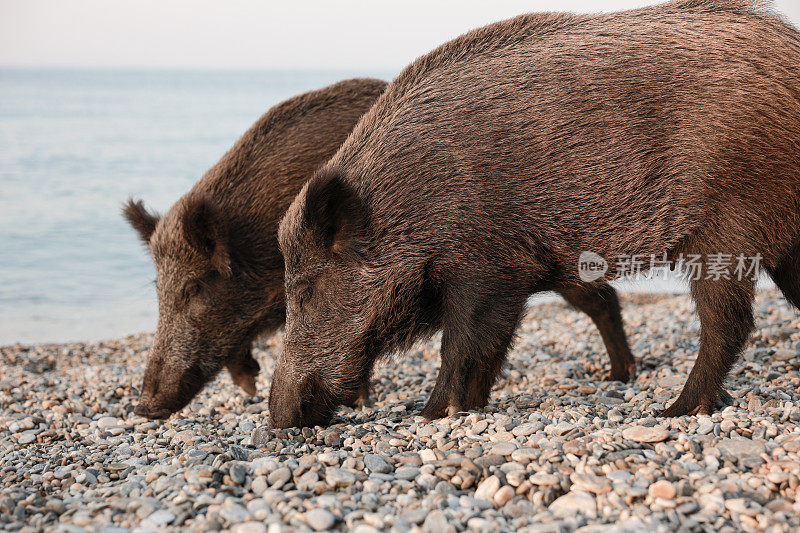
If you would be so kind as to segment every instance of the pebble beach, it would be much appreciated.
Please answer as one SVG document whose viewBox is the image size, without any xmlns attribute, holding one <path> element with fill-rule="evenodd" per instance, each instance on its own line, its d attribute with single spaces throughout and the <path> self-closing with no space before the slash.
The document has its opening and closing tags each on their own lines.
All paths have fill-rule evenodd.
<svg viewBox="0 0 800 533">
<path fill-rule="evenodd" d="M 160 423 L 133 415 L 152 334 L 143 334 L 97 343 L 1 347 L 0 357 L 0 529 L 12 531 L 227 531 L 245 533 L 294 531 L 417 532 L 492 531 L 552 532 L 797 531 L 800 524 L 800 318 L 775 289 L 760 291 L 756 306 L 757 329 L 727 383 L 735 403 L 714 415 L 663 419 L 654 416 L 677 396 L 696 358 L 700 328 L 688 295 L 623 295 L 623 314 L 639 372 L 635 383 L 605 382 L 609 363 L 599 335 L 587 317 L 556 301 L 532 306 L 522 324 L 514 350 L 485 410 L 430 422 L 418 416 L 435 379 L 439 363 L 437 339 L 379 365 L 373 379 L 373 405 L 355 410 L 342 408 L 330 427 L 281 430 L 267 429 L 269 379 L 281 346 L 279 335 L 260 343 L 254 353 L 262 366 L 258 396 L 248 398 L 223 374 L 180 413 Z"/>
</svg>

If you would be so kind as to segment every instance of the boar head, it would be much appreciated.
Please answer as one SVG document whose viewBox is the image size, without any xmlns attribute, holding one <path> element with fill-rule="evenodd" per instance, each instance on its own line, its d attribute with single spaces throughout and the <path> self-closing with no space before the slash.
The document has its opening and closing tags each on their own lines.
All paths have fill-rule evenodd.
<svg viewBox="0 0 800 533">
<path fill-rule="evenodd" d="M 382 246 L 380 232 L 370 221 L 370 216 L 356 189 L 346 180 L 342 171 L 335 169 L 322 169 L 308 182 L 286 213 L 279 229 L 279 243 L 285 259 L 286 327 L 284 346 L 273 375 L 269 401 L 271 428 L 327 425 L 338 405 L 352 405 L 358 395 L 360 385 L 368 378 L 378 357 L 410 345 L 422 332 L 436 329 L 438 320 L 438 293 L 423 254 L 403 254 L 402 246 L 394 247 L 394 239 L 383 239 L 388 245 Z"/>
<path fill-rule="evenodd" d="M 147 365 L 136 414 L 152 418 L 165 418 L 184 407 L 223 367 L 227 367 L 235 383 L 251 394 L 255 393 L 255 378 L 260 368 L 250 352 L 253 339 L 259 332 L 279 327 L 283 319 L 282 264 L 254 269 L 245 254 L 236 252 L 246 245 L 236 241 L 236 223 L 211 197 L 190 192 L 176 203 L 163 218 L 146 211 L 141 201 L 129 201 L 122 212 L 148 247 L 155 264 L 159 314 L 157 330 Z"/>
</svg>

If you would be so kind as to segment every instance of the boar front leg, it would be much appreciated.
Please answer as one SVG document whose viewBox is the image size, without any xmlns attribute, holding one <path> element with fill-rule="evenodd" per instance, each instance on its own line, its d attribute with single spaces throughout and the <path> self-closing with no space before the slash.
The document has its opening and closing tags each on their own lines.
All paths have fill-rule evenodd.
<svg viewBox="0 0 800 533">
<path fill-rule="evenodd" d="M 362 408 L 369 407 L 373 404 L 370 395 L 370 379 L 368 378 L 363 381 L 359 390 L 359 395 L 357 399 L 355 404 L 356 408 Z"/>
<path fill-rule="evenodd" d="M 477 410 L 482 409 L 487 406 L 491 391 L 501 371 L 506 358 L 505 356 L 513 341 L 513 331 L 509 338 L 505 343 L 508 346 L 503 354 L 497 354 L 488 360 L 486 364 L 471 368 L 468 387 L 467 404 L 465 410 Z"/>
<path fill-rule="evenodd" d="M 503 287 L 493 294 L 476 299 L 477 291 L 469 292 L 476 287 L 467 283 L 456 296 L 447 299 L 442 325 L 441 365 L 434 388 L 427 404 L 421 414 L 430 420 L 484 407 L 487 403 L 490 391 L 503 364 L 524 310 L 526 299 L 526 292 L 509 289 L 510 284 L 490 283 L 481 285 L 484 290 L 487 286 Z"/>
<path fill-rule="evenodd" d="M 628 344 L 623 325 L 620 305 L 615 289 L 605 282 L 596 284 L 571 285 L 557 289 L 564 299 L 576 309 L 588 315 L 597 327 L 605 344 L 611 363 L 611 371 L 610 376 L 611 380 L 627 382 L 635 378 L 636 374 L 636 364 Z"/>
<path fill-rule="evenodd" d="M 358 397 L 350 404 L 346 406 L 355 409 L 359 409 L 371 406 L 370 389 L 370 378 L 365 378 L 362 382 L 359 387 Z"/>
<path fill-rule="evenodd" d="M 260 370 L 259 364 L 252 356 L 249 345 L 229 358 L 225 363 L 225 365 L 234 383 L 251 396 L 255 395 L 257 391 L 255 379 Z"/>
<path fill-rule="evenodd" d="M 715 410 L 720 402 L 730 401 L 730 397 L 723 388 L 723 383 L 738 354 L 746 343 L 754 326 L 753 311 L 754 283 L 750 281 L 705 279 L 693 282 L 692 291 L 701 325 L 701 344 L 696 362 L 678 399 L 660 415 L 668 417 L 690 414 L 709 414 Z"/>
</svg>

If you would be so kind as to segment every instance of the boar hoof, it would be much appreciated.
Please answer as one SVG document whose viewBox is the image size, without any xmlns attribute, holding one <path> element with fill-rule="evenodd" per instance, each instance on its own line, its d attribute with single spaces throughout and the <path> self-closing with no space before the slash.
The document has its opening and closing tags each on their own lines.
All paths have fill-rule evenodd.
<svg viewBox="0 0 800 533">
<path fill-rule="evenodd" d="M 628 363 L 617 367 L 611 366 L 611 373 L 608 377 L 608 381 L 620 381 L 624 383 L 628 383 L 632 381 L 636 381 L 636 361 L 631 361 Z"/>
<path fill-rule="evenodd" d="M 447 409 L 447 415 L 448 417 L 452 417 L 459 416 L 460 414 L 466 412 L 462 409 L 460 409 L 454 406 L 449 406 Z"/>
<path fill-rule="evenodd" d="M 359 396 L 355 402 L 353 406 L 354 409 L 360 409 L 369 408 L 373 405 L 373 401 L 368 394 L 365 396 Z"/>
<path fill-rule="evenodd" d="M 429 421 L 439 419 L 445 417 L 447 414 L 447 406 L 434 406 L 427 404 L 420 414 Z"/>
<path fill-rule="evenodd" d="M 134 414 L 145 418 L 152 419 L 165 419 L 169 417 L 172 413 L 171 411 L 164 409 L 151 409 L 140 404 L 134 409 Z"/>
<path fill-rule="evenodd" d="M 658 416 L 668 418 L 673 417 L 677 417 L 696 413 L 699 409 L 699 405 L 695 406 L 684 405 L 688 402 L 682 402 L 680 396 L 679 399 L 672 403 L 668 408 L 661 412 Z"/>
<path fill-rule="evenodd" d="M 446 417 L 453 417 L 465 412 L 465 410 L 454 406 L 432 406 L 429 404 L 421 411 L 421 416 L 429 420 L 434 420 Z"/>
<path fill-rule="evenodd" d="M 718 409 L 723 409 L 727 406 L 733 405 L 735 400 L 726 390 L 722 389 L 719 395 L 717 405 Z"/>
<path fill-rule="evenodd" d="M 695 415 L 700 414 L 705 415 L 709 415 L 718 410 L 733 404 L 734 400 L 732 396 L 723 388 L 711 398 L 699 398 L 687 399 L 683 394 L 668 408 L 658 415 L 661 417 L 676 417 L 686 415 Z"/>
<path fill-rule="evenodd" d="M 237 385 L 249 395 L 251 396 L 255 396 L 257 392 L 257 389 L 254 376 L 246 374 L 240 374 L 233 377 L 234 383 Z"/>
<path fill-rule="evenodd" d="M 610 374 L 608 378 L 609 381 L 619 381 L 625 383 L 635 381 L 637 373 L 636 371 L 635 364 L 629 368 L 621 369 L 612 369 Z"/>
</svg>

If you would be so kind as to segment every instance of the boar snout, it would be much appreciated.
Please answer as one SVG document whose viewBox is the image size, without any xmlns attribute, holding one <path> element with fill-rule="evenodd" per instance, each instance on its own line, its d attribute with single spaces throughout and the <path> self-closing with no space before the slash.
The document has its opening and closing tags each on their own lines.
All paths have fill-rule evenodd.
<svg viewBox="0 0 800 533">
<path fill-rule="evenodd" d="M 278 429 L 296 427 L 302 427 L 302 418 L 299 403 L 280 401 L 270 401 L 269 426 L 271 428 Z"/>
<path fill-rule="evenodd" d="M 287 372 L 279 365 L 274 372 L 269 401 L 269 424 L 271 428 L 307 427 L 326 426 L 332 417 L 335 404 L 319 384 L 318 378 L 312 375 L 298 377 L 294 372 Z"/>
<path fill-rule="evenodd" d="M 295 380 L 287 377 L 287 370 L 286 365 L 279 363 L 273 374 L 272 383 L 269 398 L 269 427 L 278 429 L 279 428 L 299 427 L 302 423 L 301 417 L 300 400 L 300 384 Z"/>
<path fill-rule="evenodd" d="M 161 419 L 166 418 L 185 407 L 219 369 L 213 370 L 210 364 L 201 365 L 200 361 L 186 362 L 181 358 L 169 353 L 165 356 L 154 349 L 151 355 L 145 372 L 142 389 L 138 404 L 134 411 L 138 415 L 154 419 Z"/>
<path fill-rule="evenodd" d="M 191 400 L 202 388 L 207 381 L 197 369 L 191 368 L 179 375 L 168 375 L 162 372 L 154 386 L 148 386 L 147 372 L 145 379 L 145 385 L 134 413 L 148 418 L 159 419 L 167 418 L 172 414 L 180 410 L 187 405 Z"/>
<path fill-rule="evenodd" d="M 139 399 L 139 401 L 133 413 L 146 418 L 155 419 L 167 419 L 175 410 L 168 408 L 162 400 L 160 396 L 157 397 L 157 383 L 155 387 L 146 385 L 153 382 L 145 378 L 145 385 Z"/>
</svg>

